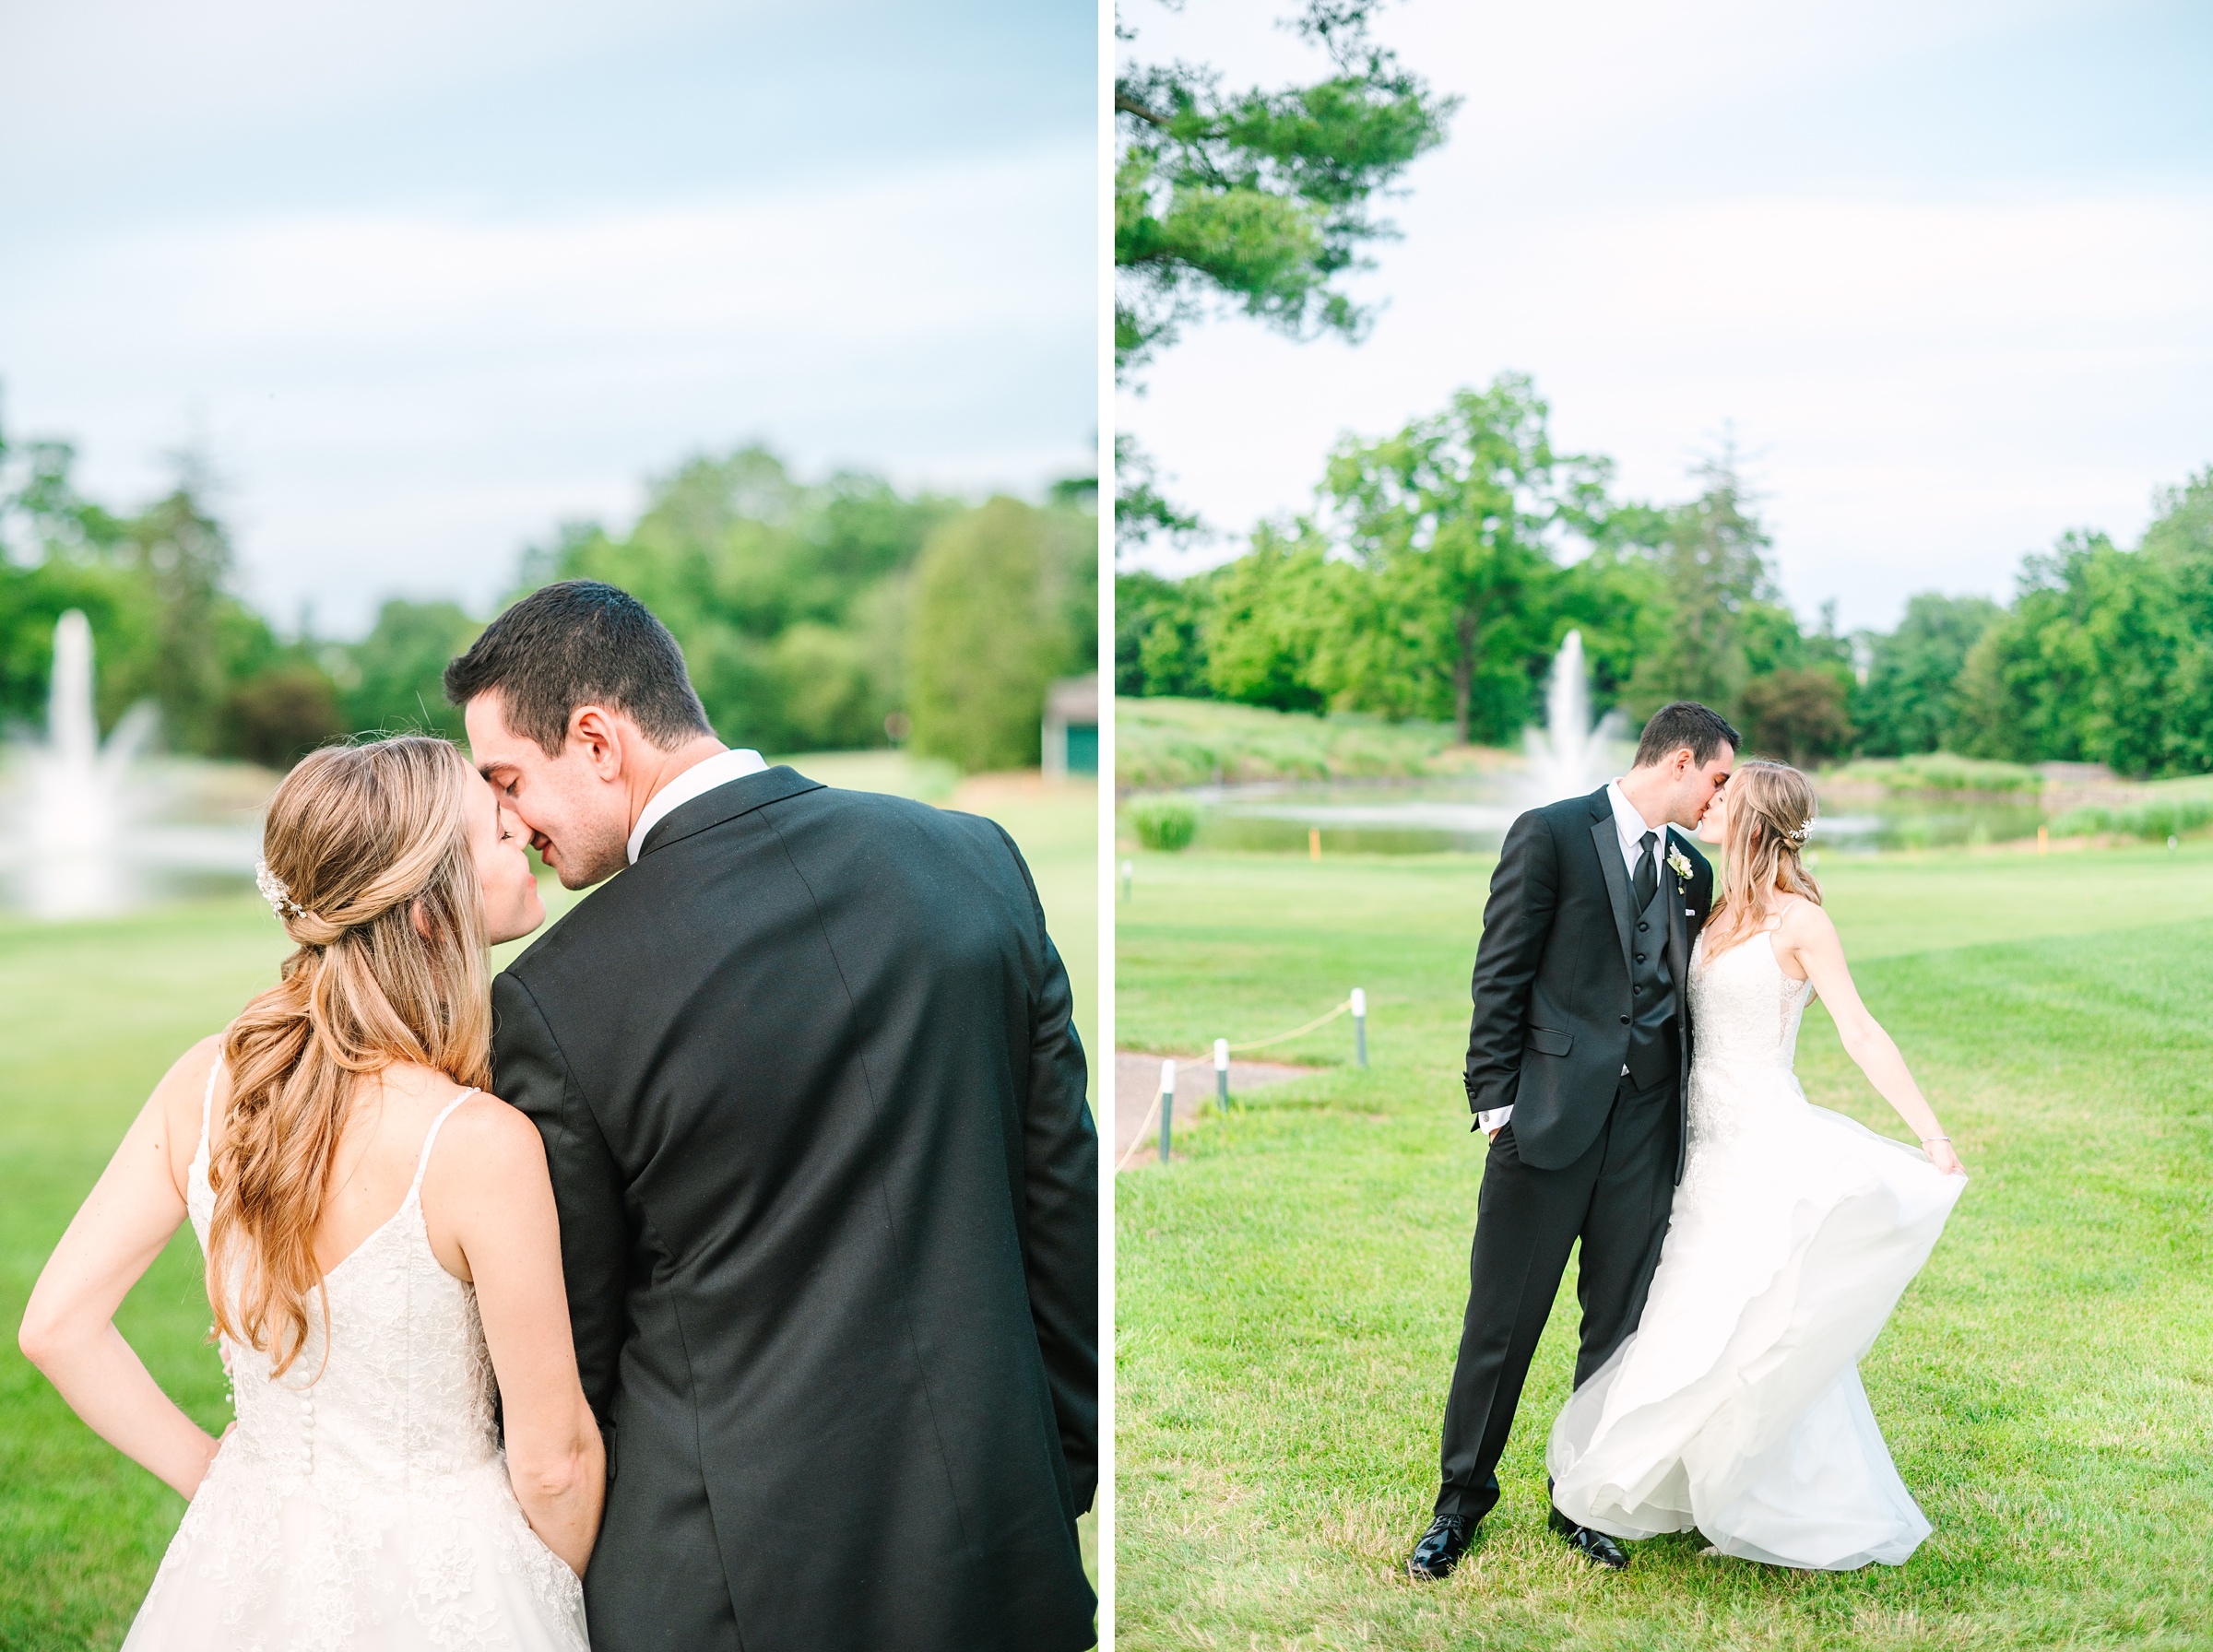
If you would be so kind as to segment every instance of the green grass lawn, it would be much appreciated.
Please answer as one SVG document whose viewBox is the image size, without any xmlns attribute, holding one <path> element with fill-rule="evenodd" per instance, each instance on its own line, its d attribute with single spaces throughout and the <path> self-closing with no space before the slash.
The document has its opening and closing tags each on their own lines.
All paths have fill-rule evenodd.
<svg viewBox="0 0 2213 1652">
<path fill-rule="evenodd" d="M 1867 1001 L 1904 1047 L 1975 1177 L 1945 1237 L 1863 1368 L 1874 1407 L 1935 1533 L 1906 1567 L 1815 1575 L 1701 1558 L 1690 1533 L 1634 1545 L 1627 1575 L 1589 1569 L 1544 1530 L 1543 1446 L 1573 1360 L 1572 1277 L 1537 1357 L 1484 1539 L 1447 1585 L 1414 1587 L 1397 1575 L 1435 1495 L 1437 1432 L 1458 1334 L 1482 1156 L 1459 1083 L 1472 964 L 1490 862 L 1471 857 L 1346 860 L 1145 856 L 1118 927 L 1118 1026 L 1124 1047 L 1187 1051 L 1296 1025 L 1360 985 L 1369 993 L 1372 1068 L 1354 1068 L 1343 1021 L 1270 1055 L 1326 1065 L 1184 1138 L 1189 1159 L 1118 1178 L 1118 1646 L 1128 1647 L 1683 1648 L 2213 1647 L 2213 1300 L 2207 1238 L 2213 1195 L 2213 847 L 2065 855 L 1957 855 L 1825 862 L 1820 870 Z M 1901 1138 L 1907 1134 L 1843 1056 L 1825 1012 L 1808 1012 L 1798 1067 L 1813 1099 Z"/>
<path fill-rule="evenodd" d="M 72 1652 L 119 1644 L 183 1508 L 183 1501 L 87 1431 L 17 1350 L 15 1333 L 29 1290 L 53 1245 L 154 1082 L 184 1046 L 223 1025 L 253 993 L 270 983 L 286 945 L 266 907 L 251 891 L 234 899 L 172 908 L 123 921 L 49 926 L 0 917 L 0 1648 L 7 1652 Z M 1067 954 L 1086 1044 L 1096 1005 L 1095 792 L 1075 785 L 947 799 L 1003 820 L 1032 862 L 1057 939 Z M 228 1420 L 221 1371 L 205 1339 L 209 1321 L 195 1244 L 182 1232 L 126 1303 L 118 1324 L 169 1393 L 211 1431 Z M 801 760 L 807 770 L 828 781 L 908 790 L 896 775 Z M 550 889 L 557 911 L 572 898 Z"/>
</svg>

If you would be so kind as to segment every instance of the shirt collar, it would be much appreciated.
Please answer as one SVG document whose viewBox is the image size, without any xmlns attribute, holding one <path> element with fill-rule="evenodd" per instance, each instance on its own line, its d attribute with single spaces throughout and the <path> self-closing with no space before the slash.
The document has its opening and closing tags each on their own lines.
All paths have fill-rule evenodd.
<svg viewBox="0 0 2213 1652">
<path fill-rule="evenodd" d="M 1618 780 L 1608 782 L 1607 792 L 1618 836 L 1627 853 L 1640 852 L 1642 835 L 1649 831 L 1657 832 L 1663 848 L 1666 833 L 1664 826 L 1656 827 L 1646 821 L 1620 787 Z"/>
<path fill-rule="evenodd" d="M 675 808 L 722 785 L 766 769 L 766 763 L 758 751 L 747 748 L 722 751 L 680 773 L 654 794 L 643 809 L 626 844 L 629 864 L 636 864 L 644 843 L 653 827 Z"/>
</svg>

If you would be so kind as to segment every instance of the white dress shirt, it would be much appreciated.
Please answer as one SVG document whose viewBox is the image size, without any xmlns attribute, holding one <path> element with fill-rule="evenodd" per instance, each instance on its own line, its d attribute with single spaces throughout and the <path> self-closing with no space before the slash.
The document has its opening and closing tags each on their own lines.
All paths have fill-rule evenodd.
<svg viewBox="0 0 2213 1652">
<path fill-rule="evenodd" d="M 645 837 L 661 820 L 678 807 L 724 785 L 766 769 L 765 761 L 756 749 L 741 749 L 722 751 L 683 771 L 655 793 L 644 808 L 627 843 L 628 863 L 635 865 Z"/>
<path fill-rule="evenodd" d="M 1610 781 L 1606 789 L 1623 859 L 1633 885 L 1636 867 L 1642 854 L 1642 837 L 1646 832 L 1657 832 L 1658 838 L 1654 845 L 1655 867 L 1669 848 L 1665 823 L 1656 827 L 1647 822 L 1627 797 L 1617 780 Z M 1478 1127 L 1488 1135 L 1510 1120 L 1513 1109 L 1510 1105 L 1480 1112 L 1477 1116 Z M 1629 1071 L 1625 1064 L 1622 1072 Z"/>
</svg>

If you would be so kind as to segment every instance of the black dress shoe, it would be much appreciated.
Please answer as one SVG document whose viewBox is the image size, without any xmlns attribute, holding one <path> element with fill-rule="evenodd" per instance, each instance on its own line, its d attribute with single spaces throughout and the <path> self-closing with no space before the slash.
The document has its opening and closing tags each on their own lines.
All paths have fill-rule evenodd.
<svg viewBox="0 0 2213 1652">
<path fill-rule="evenodd" d="M 1451 1572 L 1473 1541 L 1477 1523 L 1459 1516 L 1437 1515 L 1405 1564 L 1408 1575 L 1416 1580 L 1441 1581 Z"/>
<path fill-rule="evenodd" d="M 1629 1563 L 1626 1553 L 1613 1538 L 1593 1528 L 1578 1525 L 1555 1507 L 1548 1513 L 1548 1524 L 1553 1530 L 1560 1534 L 1569 1548 L 1592 1563 L 1615 1570 L 1626 1569 Z"/>
</svg>

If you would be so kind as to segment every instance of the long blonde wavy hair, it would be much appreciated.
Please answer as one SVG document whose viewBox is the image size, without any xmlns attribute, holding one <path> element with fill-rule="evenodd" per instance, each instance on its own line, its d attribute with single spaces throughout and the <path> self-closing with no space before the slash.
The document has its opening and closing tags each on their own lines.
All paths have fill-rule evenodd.
<svg viewBox="0 0 2213 1652">
<path fill-rule="evenodd" d="M 1722 893 L 1703 928 L 1709 959 L 1761 929 L 1782 905 L 1785 895 L 1796 895 L 1821 904 L 1819 886 L 1803 864 L 1803 849 L 1817 812 L 1817 797 L 1809 777 L 1789 765 L 1765 760 L 1748 760 L 1735 766 L 1726 784 L 1727 824 Z"/>
<path fill-rule="evenodd" d="M 467 787 L 474 778 L 456 747 L 441 739 L 409 736 L 314 751 L 291 771 L 272 799 L 265 827 L 264 859 L 288 896 L 278 914 L 298 949 L 282 963 L 279 984 L 254 998 L 227 1032 L 221 1055 L 231 1075 L 231 1102 L 209 1157 L 216 1202 L 207 1257 L 208 1293 L 222 1332 L 267 1353 L 280 1375 L 297 1359 L 310 1335 L 310 1303 L 325 1283 L 313 1245 L 337 1154 L 360 1081 L 402 1061 L 438 1070 L 464 1086 L 489 1082 L 491 1022 L 485 918 L 467 829 Z"/>
</svg>

